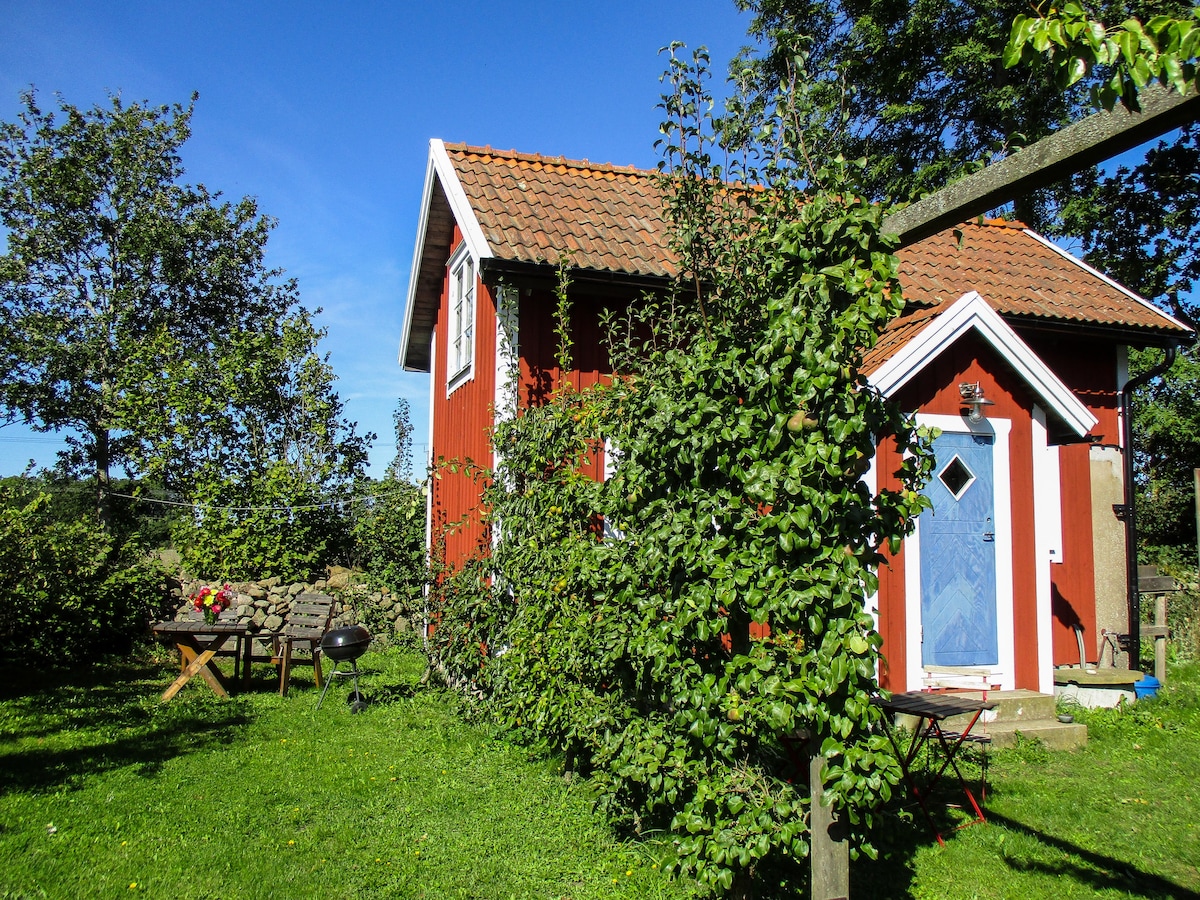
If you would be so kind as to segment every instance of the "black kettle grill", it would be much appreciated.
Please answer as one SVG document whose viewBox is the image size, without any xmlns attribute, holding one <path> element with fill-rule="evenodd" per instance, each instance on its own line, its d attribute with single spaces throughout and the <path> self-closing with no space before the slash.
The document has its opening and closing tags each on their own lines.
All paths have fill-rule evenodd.
<svg viewBox="0 0 1200 900">
<path fill-rule="evenodd" d="M 329 630 L 323 637 L 320 645 L 321 653 L 335 662 L 334 670 L 326 675 L 326 682 L 317 706 L 318 711 L 334 679 L 348 677 L 353 677 L 354 689 L 349 698 L 351 713 L 357 713 L 366 707 L 367 699 L 359 692 L 358 681 L 357 659 L 365 653 L 370 645 L 371 633 L 361 624 Z M 350 662 L 351 668 L 348 672 L 338 668 L 342 662 Z"/>
</svg>

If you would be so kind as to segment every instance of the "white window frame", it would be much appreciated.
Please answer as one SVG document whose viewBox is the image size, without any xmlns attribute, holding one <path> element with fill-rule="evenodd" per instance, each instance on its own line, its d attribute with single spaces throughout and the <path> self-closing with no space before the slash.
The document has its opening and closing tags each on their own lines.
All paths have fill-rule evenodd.
<svg viewBox="0 0 1200 900">
<path fill-rule="evenodd" d="M 477 309 L 478 305 L 478 263 L 469 251 L 467 244 L 463 242 L 448 263 L 449 277 L 448 293 L 449 297 L 448 331 L 446 343 L 447 361 L 447 395 L 474 376 Z"/>
</svg>

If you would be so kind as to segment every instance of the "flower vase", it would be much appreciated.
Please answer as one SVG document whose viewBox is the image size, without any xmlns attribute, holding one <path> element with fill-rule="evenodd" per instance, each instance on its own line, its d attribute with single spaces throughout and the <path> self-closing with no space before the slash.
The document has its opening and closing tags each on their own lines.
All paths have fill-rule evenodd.
<svg viewBox="0 0 1200 900">
<path fill-rule="evenodd" d="M 203 611 L 204 622 L 209 625 L 215 624 L 218 620 L 219 612 L 211 607 L 206 607 Z"/>
</svg>

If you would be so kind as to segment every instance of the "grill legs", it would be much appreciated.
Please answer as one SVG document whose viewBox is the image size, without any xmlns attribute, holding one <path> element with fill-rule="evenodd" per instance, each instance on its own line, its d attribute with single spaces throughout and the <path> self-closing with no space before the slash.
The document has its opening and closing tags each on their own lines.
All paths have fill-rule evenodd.
<svg viewBox="0 0 1200 900">
<path fill-rule="evenodd" d="M 324 687 L 316 708 L 319 710 L 328 691 L 335 680 L 339 678 L 353 678 L 354 689 L 351 713 L 357 713 L 366 707 L 366 700 L 359 690 L 358 681 L 357 659 L 352 659 L 350 663 L 352 667 L 350 671 L 339 670 L 340 662 L 335 663 L 335 669 L 326 676 Z"/>
</svg>

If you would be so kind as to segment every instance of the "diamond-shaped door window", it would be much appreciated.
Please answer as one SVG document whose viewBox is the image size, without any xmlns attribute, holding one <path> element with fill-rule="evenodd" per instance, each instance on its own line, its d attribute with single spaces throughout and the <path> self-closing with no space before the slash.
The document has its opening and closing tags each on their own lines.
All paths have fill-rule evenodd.
<svg viewBox="0 0 1200 900">
<path fill-rule="evenodd" d="M 971 484 L 975 479 L 975 475 L 960 458 L 957 454 L 941 471 L 938 476 L 941 481 L 956 500 L 960 499 Z"/>
</svg>

